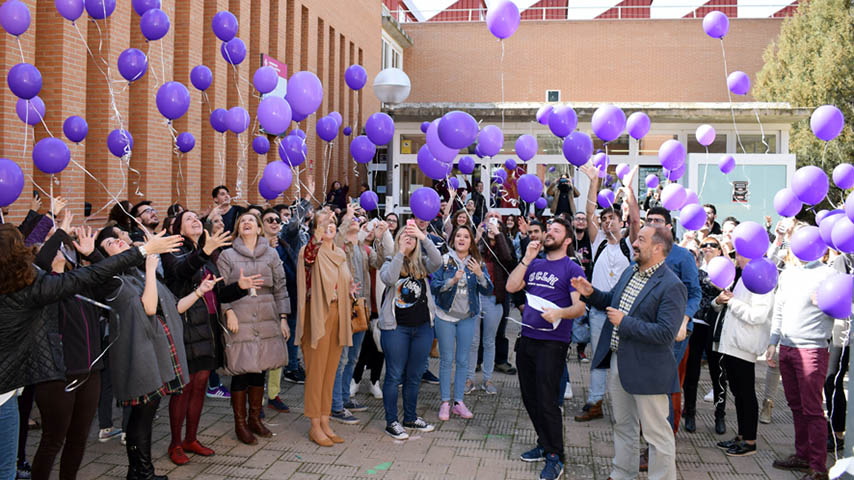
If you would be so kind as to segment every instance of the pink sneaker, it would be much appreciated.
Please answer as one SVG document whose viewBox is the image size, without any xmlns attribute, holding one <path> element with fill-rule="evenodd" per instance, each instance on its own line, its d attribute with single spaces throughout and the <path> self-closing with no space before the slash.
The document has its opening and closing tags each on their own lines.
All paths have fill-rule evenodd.
<svg viewBox="0 0 854 480">
<path fill-rule="evenodd" d="M 443 402 L 440 407 L 438 415 L 439 420 L 444 421 L 445 421 L 449 420 L 450 416 L 450 407 L 449 402 Z"/>
<path fill-rule="evenodd" d="M 455 415 L 459 415 L 461 417 L 465 419 L 469 419 L 473 417 L 473 413 L 467 408 L 463 402 L 459 402 L 454 405 L 452 411 Z"/>
</svg>

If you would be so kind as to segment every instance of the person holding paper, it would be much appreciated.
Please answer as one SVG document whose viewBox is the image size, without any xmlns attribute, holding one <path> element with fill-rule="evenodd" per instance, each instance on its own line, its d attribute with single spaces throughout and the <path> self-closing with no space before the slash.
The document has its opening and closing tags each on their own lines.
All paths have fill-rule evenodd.
<svg viewBox="0 0 854 480">
<path fill-rule="evenodd" d="M 522 400 L 537 433 L 537 446 L 521 455 L 521 460 L 529 462 L 545 460 L 546 464 L 539 478 L 550 480 L 560 477 L 565 462 L 563 436 L 563 418 L 557 402 L 560 394 L 560 381 L 568 348 L 571 341 L 572 319 L 583 316 L 586 305 L 580 301 L 580 295 L 570 283 L 571 278 L 584 277 L 584 270 L 565 254 L 573 238 L 572 225 L 564 218 L 557 218 L 549 226 L 542 244 L 546 254 L 546 259 L 537 259 L 541 243 L 533 240 L 528 244 L 524 257 L 507 279 L 506 291 L 512 293 L 525 289 L 527 301 L 523 311 L 521 336 L 516 343 L 517 364 Z"/>
</svg>

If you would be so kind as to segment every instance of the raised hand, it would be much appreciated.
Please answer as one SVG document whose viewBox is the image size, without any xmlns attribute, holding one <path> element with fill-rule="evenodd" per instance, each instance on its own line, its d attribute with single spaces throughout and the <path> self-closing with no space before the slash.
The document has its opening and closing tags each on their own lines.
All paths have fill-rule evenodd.
<svg viewBox="0 0 854 480">
<path fill-rule="evenodd" d="M 381 238 L 388 229 L 388 224 L 384 221 L 379 221 L 375 227 L 375 236 L 377 239 L 381 239 Z"/>
<path fill-rule="evenodd" d="M 146 257 L 145 261 L 145 265 L 146 273 L 151 274 L 155 272 L 160 260 L 159 255 L 151 254 Z"/>
<path fill-rule="evenodd" d="M 261 274 L 257 274 L 250 276 L 245 276 L 242 267 L 240 270 L 240 275 L 237 283 L 241 289 L 246 290 L 253 288 L 257 288 L 263 286 L 264 282 L 263 278 Z"/>
<path fill-rule="evenodd" d="M 67 211 L 63 217 L 62 221 L 60 223 L 60 227 L 58 227 L 67 233 L 70 233 L 71 229 L 71 225 L 73 220 L 73 214 Z"/>
<path fill-rule="evenodd" d="M 75 227 L 73 230 L 77 238 L 73 243 L 74 248 L 83 256 L 88 256 L 95 250 L 95 238 L 97 234 L 97 231 L 93 231 L 91 227 Z"/>
<path fill-rule="evenodd" d="M 570 280 L 571 284 L 575 290 L 579 292 L 583 296 L 590 296 L 593 292 L 593 288 L 589 281 L 586 278 L 578 276 L 580 277 L 575 277 Z"/>
<path fill-rule="evenodd" d="M 165 236 L 165 230 L 149 236 L 143 246 L 148 254 L 156 254 L 176 252 L 183 242 L 183 238 L 179 235 Z"/>
<path fill-rule="evenodd" d="M 530 264 L 531 261 L 536 258 L 539 253 L 541 245 L 541 242 L 536 240 L 531 240 L 527 246 L 525 255 L 523 259 L 526 264 Z"/>
<path fill-rule="evenodd" d="M 482 265 L 478 262 L 472 258 L 470 258 L 467 263 L 468 268 L 478 277 L 481 277 L 483 274 Z"/>
<path fill-rule="evenodd" d="M 529 225 L 525 217 L 520 216 L 518 219 L 517 223 L 519 232 L 523 235 L 527 235 Z"/>
<path fill-rule="evenodd" d="M 589 162 L 578 168 L 583 173 L 592 181 L 598 180 L 598 172 L 591 162 Z"/>
<path fill-rule="evenodd" d="M 204 233 L 205 237 L 205 245 L 203 250 L 206 255 L 211 255 L 216 249 L 229 246 L 231 245 L 231 235 L 229 231 L 224 231 L 214 234 L 209 234 L 205 229 Z"/>
<path fill-rule="evenodd" d="M 63 210 L 67 205 L 67 200 L 66 200 L 60 196 L 58 196 L 53 199 L 52 206 L 52 212 L 55 217 L 58 217 Z"/>
<path fill-rule="evenodd" d="M 33 197 L 33 198 L 30 205 L 30 210 L 31 210 L 38 213 L 42 206 L 42 202 L 41 201 L 40 196 L 37 195 Z"/>
<path fill-rule="evenodd" d="M 202 281 L 196 291 L 202 296 L 211 291 L 215 287 L 216 283 L 222 280 L 222 277 L 214 278 L 213 274 L 208 274 Z"/>
<path fill-rule="evenodd" d="M 405 234 L 412 237 L 422 241 L 426 239 L 426 234 L 419 228 L 415 225 L 408 224 L 405 229 Z"/>
</svg>

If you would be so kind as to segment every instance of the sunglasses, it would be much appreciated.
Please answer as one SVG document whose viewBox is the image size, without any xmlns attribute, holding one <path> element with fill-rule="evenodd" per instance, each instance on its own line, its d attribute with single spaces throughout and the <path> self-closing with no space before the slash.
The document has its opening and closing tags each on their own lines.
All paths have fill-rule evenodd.
<svg viewBox="0 0 854 480">
<path fill-rule="evenodd" d="M 701 248 L 720 248 L 720 246 L 718 244 L 714 243 L 703 243 L 701 246 Z"/>
<path fill-rule="evenodd" d="M 281 223 L 281 219 L 277 217 L 268 217 L 264 219 L 264 222 L 271 224 L 279 224 Z"/>
</svg>

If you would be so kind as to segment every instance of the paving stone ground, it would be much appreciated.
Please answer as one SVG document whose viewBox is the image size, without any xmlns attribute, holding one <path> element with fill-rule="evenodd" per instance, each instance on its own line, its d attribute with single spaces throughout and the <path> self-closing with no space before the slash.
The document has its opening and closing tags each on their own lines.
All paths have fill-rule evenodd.
<svg viewBox="0 0 854 480">
<path fill-rule="evenodd" d="M 420 480 L 461 479 L 536 479 L 543 464 L 522 463 L 517 457 L 535 443 L 535 433 L 522 406 L 517 377 L 496 373 L 493 379 L 499 390 L 499 395 L 489 396 L 482 391 L 465 398 L 475 417 L 467 421 L 454 418 L 444 423 L 437 420 L 438 386 L 422 384 L 417 412 L 437 427 L 434 432 L 414 435 L 407 441 L 396 441 L 386 435 L 382 401 L 360 392 L 356 398 L 369 407 L 369 411 L 355 414 L 362 422 L 357 426 L 333 424 L 334 431 L 346 439 L 346 443 L 329 448 L 316 446 L 307 438 L 308 420 L 301 415 L 303 404 L 303 387 L 283 381 L 281 398 L 291 407 L 291 413 L 278 413 L 266 408 L 266 423 L 276 435 L 271 439 L 260 439 L 254 447 L 240 444 L 234 435 L 231 409 L 228 400 L 206 400 L 198 439 L 218 453 L 211 457 L 191 456 L 190 464 L 178 467 L 168 459 L 167 450 L 170 441 L 168 411 L 164 401 L 154 427 L 153 454 L 158 475 L 167 474 L 170 479 L 292 479 L 416 479 Z M 786 406 L 781 386 L 776 399 L 772 425 L 759 425 L 758 454 L 737 459 L 725 456 L 714 443 L 734 436 L 736 425 L 734 407 L 729 402 L 727 413 L 728 433 L 721 437 L 714 433 L 713 405 L 698 399 L 697 431 L 693 434 L 681 431 L 676 435 L 678 478 L 686 480 L 730 480 L 797 479 L 801 476 L 773 469 L 773 459 L 793 454 L 793 430 L 791 413 Z M 566 404 L 564 422 L 567 462 L 564 479 L 604 480 L 608 478 L 613 450 L 611 405 L 607 403 L 604 419 L 578 424 L 571 418 L 583 405 L 587 392 L 589 365 L 578 362 L 573 354 L 568 363 L 575 397 Z M 117 440 L 97 442 L 97 420 L 93 425 L 79 479 L 112 479 L 125 477 L 127 461 L 124 449 Z M 41 433 L 34 431 L 28 438 L 28 457 L 32 459 Z M 757 392 L 763 393 L 765 367 L 759 362 L 756 369 Z M 712 386 L 705 366 L 699 390 L 702 397 Z M 516 337 L 518 326 L 508 326 L 508 338 Z M 431 370 L 438 375 L 438 359 L 431 359 Z M 121 413 L 114 409 L 115 425 L 120 425 Z"/>
</svg>

